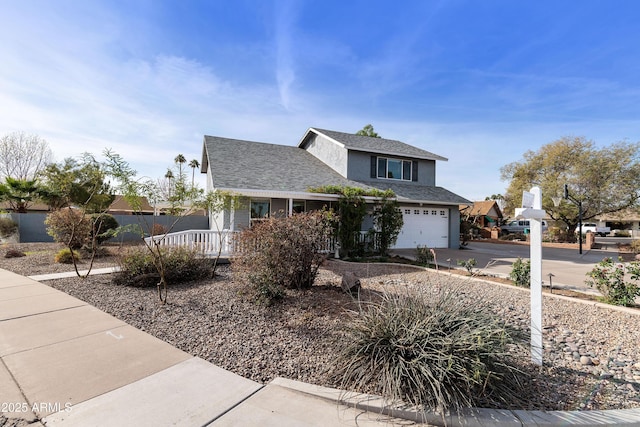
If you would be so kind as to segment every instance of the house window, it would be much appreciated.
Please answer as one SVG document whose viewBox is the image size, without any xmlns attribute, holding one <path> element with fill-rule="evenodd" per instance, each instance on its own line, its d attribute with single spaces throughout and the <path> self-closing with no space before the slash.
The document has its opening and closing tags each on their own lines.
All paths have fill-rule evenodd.
<svg viewBox="0 0 640 427">
<path fill-rule="evenodd" d="M 270 200 L 252 200 L 250 208 L 251 210 L 251 220 L 259 220 L 268 218 L 270 210 Z"/>
<path fill-rule="evenodd" d="M 387 158 L 382 157 L 378 157 L 377 164 L 377 177 L 382 178 L 412 181 L 412 161 Z"/>
<path fill-rule="evenodd" d="M 420 210 L 416 209 L 414 210 L 414 214 L 419 215 L 420 214 Z"/>
<path fill-rule="evenodd" d="M 442 210 L 441 209 L 440 214 L 441 216 L 445 216 L 446 215 L 446 211 Z"/>
<path fill-rule="evenodd" d="M 404 212 L 406 214 L 410 214 L 411 212 L 411 210 L 409 209 L 405 209 Z"/>
<path fill-rule="evenodd" d="M 430 214 L 429 213 L 429 211 L 427 210 L 423 210 L 423 214 L 426 215 Z"/>
<path fill-rule="evenodd" d="M 437 215 L 437 211 L 436 210 L 432 210 L 431 213 L 433 215 Z"/>
<path fill-rule="evenodd" d="M 293 203 L 292 208 L 292 212 L 295 213 L 302 213 L 306 211 L 305 206 L 305 201 L 303 200 L 294 200 Z"/>
</svg>

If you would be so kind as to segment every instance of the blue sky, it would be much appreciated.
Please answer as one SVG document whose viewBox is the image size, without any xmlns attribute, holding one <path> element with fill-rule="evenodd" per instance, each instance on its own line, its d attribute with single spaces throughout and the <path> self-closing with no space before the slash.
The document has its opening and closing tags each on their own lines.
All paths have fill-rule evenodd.
<svg viewBox="0 0 640 427">
<path fill-rule="evenodd" d="M 522 158 L 523 153 L 567 135 L 584 136 L 603 146 L 622 140 L 637 141 L 640 122 L 640 3 L 632 1 L 407 1 L 397 2 L 359 1 L 133 1 L 26 1 L 0 0 L 0 135 L 16 130 L 36 133 L 48 141 L 58 160 L 88 152 L 98 155 L 107 147 L 119 153 L 142 175 L 161 178 L 177 153 L 200 160 L 203 134 L 291 145 L 295 145 L 309 126 L 354 133 L 370 122 L 382 137 L 404 141 L 450 159 L 438 164 L 437 184 L 472 200 L 503 192 L 508 184 L 500 180 L 499 167 Z"/>
</svg>

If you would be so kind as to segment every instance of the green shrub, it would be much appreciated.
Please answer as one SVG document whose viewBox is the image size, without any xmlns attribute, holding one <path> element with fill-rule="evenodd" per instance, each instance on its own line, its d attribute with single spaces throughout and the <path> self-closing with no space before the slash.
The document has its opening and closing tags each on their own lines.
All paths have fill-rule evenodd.
<svg viewBox="0 0 640 427">
<path fill-rule="evenodd" d="M 590 278 L 585 281 L 589 286 L 594 287 L 603 295 L 603 300 L 607 303 L 615 305 L 628 306 L 633 305 L 636 297 L 640 295 L 640 288 L 637 283 L 640 278 L 640 262 L 636 261 L 627 263 L 615 262 L 610 258 L 605 258 L 592 269 L 587 275 Z M 628 274 L 630 282 L 624 280 Z"/>
<path fill-rule="evenodd" d="M 640 239 L 634 239 L 630 245 L 632 252 L 636 254 L 640 253 Z"/>
<path fill-rule="evenodd" d="M 477 262 L 474 258 L 470 258 L 467 260 L 459 260 L 457 261 L 457 265 L 462 266 L 466 269 L 469 274 L 469 275 L 473 275 L 473 268 L 476 266 Z"/>
<path fill-rule="evenodd" d="M 317 275 L 318 269 L 325 258 L 323 252 L 329 239 L 331 231 L 327 224 L 330 220 L 328 212 L 316 212 L 295 214 L 284 218 L 270 218 L 255 224 L 250 228 L 243 230 L 238 239 L 240 250 L 232 261 L 234 270 L 239 280 L 252 287 L 258 300 L 269 304 L 284 297 L 284 289 L 305 289 L 312 286 Z"/>
<path fill-rule="evenodd" d="M 65 208 L 53 212 L 47 215 L 45 222 L 47 226 L 47 233 L 57 242 L 68 246 L 74 249 L 78 249 L 87 244 L 91 241 L 92 224 L 90 218 L 79 209 Z"/>
<path fill-rule="evenodd" d="M 628 230 L 615 230 L 614 235 L 616 237 L 631 237 L 631 232 Z"/>
<path fill-rule="evenodd" d="M 0 217 L 0 237 L 6 238 L 14 234 L 18 229 L 18 224 L 10 218 L 6 217 Z"/>
<path fill-rule="evenodd" d="M 512 270 L 509 275 L 510 279 L 514 282 L 515 285 L 523 287 L 530 287 L 530 273 L 531 265 L 530 260 L 523 261 L 519 256 L 512 266 Z"/>
<path fill-rule="evenodd" d="M 344 347 L 338 358 L 334 373 L 341 383 L 341 388 L 379 394 L 391 402 L 402 402 L 443 413 L 447 410 L 475 406 L 496 406 L 517 401 L 525 375 L 512 364 L 508 356 L 514 342 L 521 344 L 522 336 L 487 311 L 482 304 L 466 302 L 455 293 L 448 291 L 430 297 L 415 293 L 404 295 L 385 293 L 381 302 L 363 305 L 360 312 L 348 326 Z"/>
<path fill-rule="evenodd" d="M 70 264 L 73 263 L 73 259 L 74 257 L 76 262 L 80 261 L 81 257 L 80 253 L 74 250 L 72 251 L 68 248 L 61 249 L 56 255 L 54 259 L 56 263 Z"/>
<path fill-rule="evenodd" d="M 117 229 L 118 229 L 119 225 L 117 221 L 113 215 L 105 213 L 90 214 L 91 226 L 91 236 L 96 235 L 96 241 L 98 246 L 114 236 Z"/>
<path fill-rule="evenodd" d="M 198 257 L 198 252 L 180 247 L 161 248 L 160 252 L 165 269 L 167 284 L 171 285 L 211 277 L 211 264 L 209 260 Z M 118 264 L 120 271 L 114 275 L 113 282 L 120 285 L 135 286 L 155 286 L 159 281 L 159 273 L 154 262 L 155 258 L 147 247 L 137 247 L 128 250 L 118 258 Z"/>
<path fill-rule="evenodd" d="M 421 265 L 425 266 L 429 266 L 433 259 L 433 255 L 430 249 L 426 245 L 424 246 L 418 245 L 416 248 L 416 262 Z"/>
</svg>

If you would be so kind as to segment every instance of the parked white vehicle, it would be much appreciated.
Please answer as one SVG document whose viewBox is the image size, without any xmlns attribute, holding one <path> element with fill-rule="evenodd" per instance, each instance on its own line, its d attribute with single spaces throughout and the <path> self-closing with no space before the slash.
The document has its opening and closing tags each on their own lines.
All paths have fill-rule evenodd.
<svg viewBox="0 0 640 427">
<path fill-rule="evenodd" d="M 514 233 L 521 233 L 525 234 L 530 232 L 530 220 L 515 220 L 501 226 L 500 227 L 502 236 L 503 235 Z M 542 222 L 542 230 L 543 232 L 547 230 L 548 226 L 547 222 L 544 219 Z"/>
<path fill-rule="evenodd" d="M 611 232 L 610 227 L 598 226 L 594 223 L 583 223 L 582 226 L 582 233 L 585 234 L 589 231 L 601 236 L 606 236 Z M 575 233 L 578 233 L 579 231 L 577 227 Z"/>
</svg>

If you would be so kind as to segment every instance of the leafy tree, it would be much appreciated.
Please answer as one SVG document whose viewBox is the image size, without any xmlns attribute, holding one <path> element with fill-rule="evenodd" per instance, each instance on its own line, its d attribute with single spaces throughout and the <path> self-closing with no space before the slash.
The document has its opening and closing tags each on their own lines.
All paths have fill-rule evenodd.
<svg viewBox="0 0 640 427">
<path fill-rule="evenodd" d="M 106 211 L 115 198 L 108 184 L 106 174 L 99 163 L 92 155 L 84 153 L 79 160 L 68 158 L 61 163 L 48 165 L 40 174 L 44 187 L 43 198 L 53 210 L 73 205 L 82 208 L 88 213 L 96 213 Z"/>
<path fill-rule="evenodd" d="M 243 198 L 228 191 L 217 190 L 208 193 L 202 198 L 197 201 L 196 205 L 206 210 L 211 214 L 216 214 L 233 209 L 242 209 L 244 205 Z M 228 229 L 221 229 L 217 221 L 212 221 L 216 229 L 218 241 L 218 251 L 215 255 L 212 267 L 212 277 L 214 276 L 224 247 L 231 246 L 233 224 L 229 225 Z"/>
<path fill-rule="evenodd" d="M 5 177 L 5 183 L 0 184 L 0 200 L 6 200 L 13 211 L 20 213 L 26 213 L 29 206 L 41 196 L 41 189 L 36 180 L 16 179 L 17 178 Z"/>
<path fill-rule="evenodd" d="M 400 210 L 397 200 L 386 197 L 383 197 L 379 203 L 374 209 L 373 214 L 373 218 L 375 226 L 378 232 L 379 250 L 382 255 L 386 255 L 389 248 L 395 243 L 404 223 L 402 213 Z"/>
<path fill-rule="evenodd" d="M 136 171 L 119 155 L 107 149 L 104 154 L 106 158 L 105 168 L 116 181 L 116 187 L 135 212 L 141 212 L 143 196 L 149 199 L 157 199 L 159 189 L 152 180 L 136 178 Z M 139 222 L 138 227 L 127 229 L 139 233 L 142 241 L 150 254 L 159 277 L 159 281 L 157 285 L 159 298 L 162 303 L 167 303 L 167 272 L 168 266 L 165 252 L 162 247 L 162 242 L 180 220 L 180 216 L 176 217 L 172 223 L 167 227 L 163 234 L 157 235 L 150 239 L 145 239 L 148 233 L 144 230 L 153 230 L 153 223 L 149 223 L 149 217 L 145 215 L 135 215 Z M 203 190 L 195 188 L 188 188 L 182 184 L 174 187 L 174 193 L 170 199 L 170 211 L 184 208 L 183 215 L 187 215 L 198 207 L 204 206 L 210 209 L 210 213 L 215 214 L 226 207 L 228 203 L 233 203 L 231 195 L 217 194 L 204 195 Z M 152 216 L 150 220 L 154 220 L 156 216 Z"/>
<path fill-rule="evenodd" d="M 104 241 L 116 235 L 117 223 L 114 218 L 106 213 L 114 198 L 107 180 L 108 176 L 102 165 L 90 153 L 84 153 L 79 160 L 68 158 L 59 164 L 51 164 L 40 174 L 44 183 L 44 190 L 41 197 L 55 210 L 46 217 L 47 231 L 56 241 L 66 245 L 70 253 L 75 249 L 82 248 L 90 253 L 89 268 L 86 274 L 82 275 L 78 269 L 76 258 L 70 258 L 77 275 L 83 278 L 87 277 L 91 270 L 99 247 Z"/>
<path fill-rule="evenodd" d="M 501 168 L 502 179 L 510 182 L 505 199 L 505 211 L 512 212 L 520 205 L 522 192 L 535 185 L 541 188 L 543 196 L 543 207 L 552 219 L 564 222 L 572 234 L 578 223 L 578 207 L 573 203 L 562 201 L 559 207 L 555 207 L 551 197 L 562 196 L 564 184 L 568 184 L 572 196 L 577 200 L 582 201 L 583 213 L 583 221 L 605 214 L 617 212 L 637 205 L 640 195 L 640 188 L 637 184 L 640 178 L 639 143 L 620 142 L 600 149 L 596 148 L 594 143 L 582 137 L 565 137 L 543 146 L 537 152 L 527 151 L 521 161 L 511 163 Z"/>
<path fill-rule="evenodd" d="M 367 125 L 357 132 L 356 131 L 356 135 L 367 136 L 371 137 L 380 138 L 380 137 L 375 131 L 372 125 L 371 124 L 367 124 Z"/>
<path fill-rule="evenodd" d="M 47 142 L 37 135 L 20 132 L 14 132 L 0 137 L 0 178 L 5 178 L 10 177 L 15 179 L 27 181 L 35 179 L 38 172 L 51 162 L 52 156 L 52 152 Z"/>
<path fill-rule="evenodd" d="M 374 211 L 374 217 L 380 232 L 384 233 L 384 243 L 379 236 L 379 243 L 386 246 L 383 253 L 394 243 L 402 226 L 402 214 L 396 211 L 397 207 L 393 200 L 396 196 L 392 190 L 364 189 L 356 187 L 349 187 L 329 185 L 320 187 L 308 188 L 307 191 L 314 193 L 338 194 L 341 196 L 338 201 L 337 236 L 340 243 L 342 252 L 347 256 L 351 256 L 362 249 L 360 245 L 360 234 L 364 218 L 367 213 L 367 204 L 364 198 L 366 196 L 379 198 L 377 209 L 384 208 L 377 215 Z M 401 218 L 398 220 L 398 213 Z"/>
</svg>

